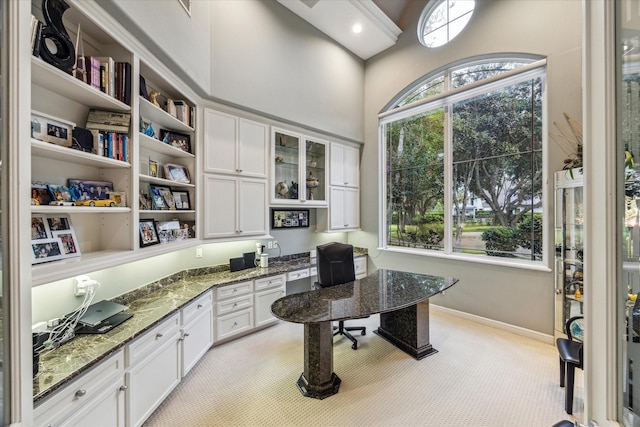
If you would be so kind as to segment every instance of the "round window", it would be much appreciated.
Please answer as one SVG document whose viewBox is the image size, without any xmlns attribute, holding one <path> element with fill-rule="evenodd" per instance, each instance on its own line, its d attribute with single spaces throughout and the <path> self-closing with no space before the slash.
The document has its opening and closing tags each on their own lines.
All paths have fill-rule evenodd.
<svg viewBox="0 0 640 427">
<path fill-rule="evenodd" d="M 453 39 L 462 31 L 469 21 L 472 15 L 475 5 L 475 0 L 432 0 L 426 6 L 421 15 L 418 26 L 418 37 L 420 41 L 424 46 L 432 48 L 438 47 L 444 45 Z"/>
</svg>

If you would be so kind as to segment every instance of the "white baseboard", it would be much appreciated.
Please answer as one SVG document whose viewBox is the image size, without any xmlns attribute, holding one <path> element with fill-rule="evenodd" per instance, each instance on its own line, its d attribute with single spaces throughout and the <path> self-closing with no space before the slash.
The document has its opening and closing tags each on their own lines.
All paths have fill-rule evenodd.
<svg viewBox="0 0 640 427">
<path fill-rule="evenodd" d="M 430 304 L 430 309 L 444 313 L 491 327 L 519 335 L 553 345 L 555 341 L 553 336 L 528 329 L 512 325 L 491 319 L 440 306 L 434 304 Z"/>
</svg>

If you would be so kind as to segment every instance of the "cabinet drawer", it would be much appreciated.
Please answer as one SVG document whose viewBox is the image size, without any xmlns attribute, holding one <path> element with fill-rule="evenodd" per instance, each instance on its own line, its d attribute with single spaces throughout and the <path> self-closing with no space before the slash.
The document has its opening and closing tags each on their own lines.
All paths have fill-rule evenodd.
<svg viewBox="0 0 640 427">
<path fill-rule="evenodd" d="M 299 270 L 287 273 L 287 281 L 292 281 L 304 278 L 309 277 L 309 269 L 307 268 L 308 269 Z"/>
<path fill-rule="evenodd" d="M 354 259 L 354 262 L 355 274 L 358 279 L 366 276 L 367 274 L 367 261 L 366 257 L 359 257 Z"/>
<path fill-rule="evenodd" d="M 253 329 L 253 307 L 250 307 L 241 311 L 217 318 L 216 324 L 217 328 L 217 339 L 220 340 L 234 335 L 239 333 Z"/>
<path fill-rule="evenodd" d="M 218 302 L 216 305 L 216 315 L 218 316 L 223 315 L 249 307 L 253 307 L 253 294 L 249 295 L 245 295 L 230 299 Z"/>
<path fill-rule="evenodd" d="M 66 418 L 89 402 L 101 393 L 103 388 L 119 376 L 123 380 L 124 370 L 124 356 L 122 351 L 118 351 L 117 353 L 106 360 L 101 362 L 95 367 L 53 395 L 47 400 L 34 409 L 34 417 L 35 421 L 34 425 L 41 426 L 54 425 Z"/>
<path fill-rule="evenodd" d="M 216 289 L 217 295 L 217 300 L 219 300 L 237 296 L 247 294 L 253 292 L 253 281 L 245 281 L 247 282 L 236 283 L 236 284 L 219 287 Z"/>
<path fill-rule="evenodd" d="M 178 331 L 180 326 L 180 313 L 177 312 L 169 318 L 145 333 L 144 335 L 135 340 L 130 344 L 125 347 L 126 362 L 126 366 L 130 367 L 143 358 L 149 353 L 161 346 L 165 341 L 171 337 L 173 332 Z"/>
<path fill-rule="evenodd" d="M 267 278 L 259 279 L 255 280 L 255 290 L 257 291 L 270 288 L 284 285 L 285 281 L 285 275 L 279 275 L 277 276 L 272 276 Z"/>
<path fill-rule="evenodd" d="M 196 318 L 202 313 L 204 313 L 207 309 L 212 307 L 212 292 L 208 290 L 205 294 L 199 297 L 181 310 L 182 316 L 182 325 L 187 325 L 191 320 Z"/>
<path fill-rule="evenodd" d="M 315 265 L 314 267 L 310 267 L 309 272 L 310 277 L 317 276 L 317 268 Z"/>
</svg>

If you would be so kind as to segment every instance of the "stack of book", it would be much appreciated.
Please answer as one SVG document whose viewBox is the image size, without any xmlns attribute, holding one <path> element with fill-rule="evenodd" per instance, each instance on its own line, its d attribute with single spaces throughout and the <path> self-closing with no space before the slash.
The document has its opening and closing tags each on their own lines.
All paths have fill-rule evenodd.
<svg viewBox="0 0 640 427">
<path fill-rule="evenodd" d="M 91 109 L 88 116 L 87 123 L 85 127 L 93 132 L 96 137 L 94 141 L 94 146 L 97 154 L 114 159 L 128 162 L 129 157 L 128 155 L 129 141 L 128 137 L 130 125 L 130 113 L 126 112 L 116 112 L 103 110 Z"/>
</svg>

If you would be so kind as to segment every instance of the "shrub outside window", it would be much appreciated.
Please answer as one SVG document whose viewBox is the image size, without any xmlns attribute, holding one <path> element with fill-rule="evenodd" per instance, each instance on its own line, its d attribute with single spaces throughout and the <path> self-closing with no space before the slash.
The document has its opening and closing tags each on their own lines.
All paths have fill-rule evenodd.
<svg viewBox="0 0 640 427">
<path fill-rule="evenodd" d="M 434 74 L 397 98 L 390 111 L 381 114 L 380 125 L 381 156 L 384 160 L 385 173 L 381 185 L 386 197 L 382 198 L 380 247 L 483 258 L 535 262 L 543 262 L 543 126 L 544 60 L 529 65 L 523 62 L 494 60 L 459 67 Z"/>
</svg>

